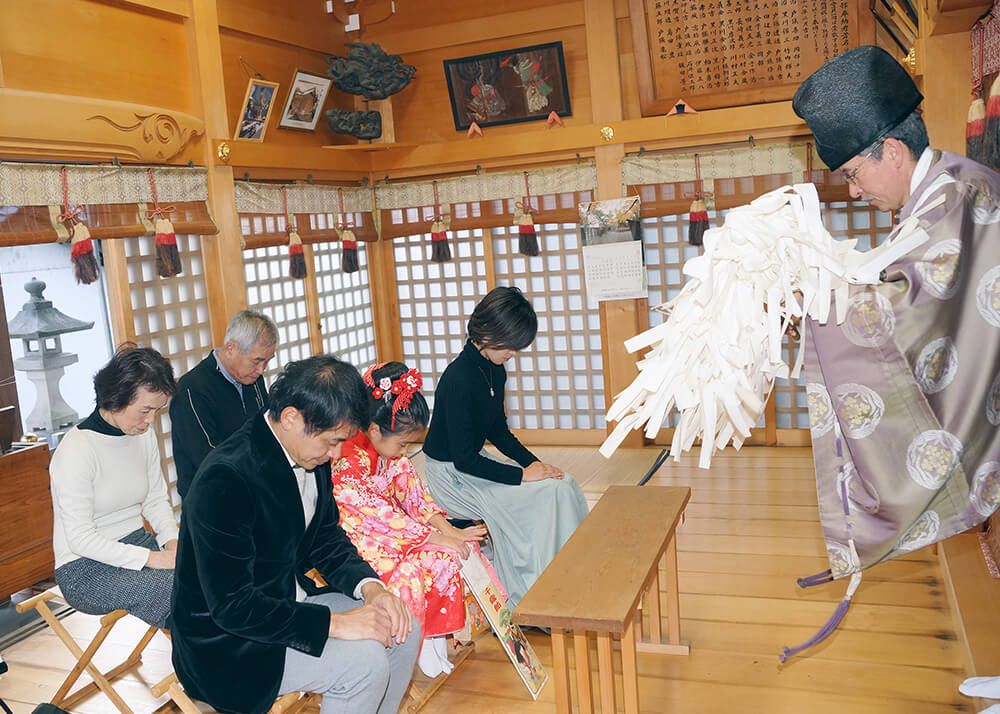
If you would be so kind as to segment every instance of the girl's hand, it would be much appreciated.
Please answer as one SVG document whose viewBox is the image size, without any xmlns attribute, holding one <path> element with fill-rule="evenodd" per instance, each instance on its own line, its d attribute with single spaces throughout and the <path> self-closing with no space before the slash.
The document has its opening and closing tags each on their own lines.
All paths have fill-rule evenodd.
<svg viewBox="0 0 1000 714">
<path fill-rule="evenodd" d="M 481 542 L 486 536 L 488 531 L 485 525 L 476 525 L 462 529 L 458 529 L 451 527 L 453 534 L 457 537 L 466 542 Z"/>
<path fill-rule="evenodd" d="M 458 537 L 438 531 L 433 531 L 428 539 L 428 542 L 456 551 L 464 559 L 469 556 L 470 550 L 465 541 Z"/>
</svg>

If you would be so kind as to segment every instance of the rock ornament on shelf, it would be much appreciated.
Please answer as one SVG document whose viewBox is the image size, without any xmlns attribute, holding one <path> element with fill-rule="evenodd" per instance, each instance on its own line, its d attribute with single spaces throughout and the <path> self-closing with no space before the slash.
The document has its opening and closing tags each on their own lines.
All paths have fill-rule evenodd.
<svg viewBox="0 0 1000 714">
<path fill-rule="evenodd" d="M 416 67 L 404 63 L 399 55 L 386 53 L 382 47 L 375 43 L 347 42 L 349 50 L 346 57 L 332 56 L 328 58 L 329 65 L 327 73 L 339 90 L 361 96 L 368 100 L 383 100 L 400 91 L 411 82 L 416 72 Z M 381 137 L 381 117 L 376 111 L 355 111 L 332 109 L 327 112 L 328 122 L 332 131 L 339 133 L 347 133 L 360 138 L 369 139 Z"/>
</svg>

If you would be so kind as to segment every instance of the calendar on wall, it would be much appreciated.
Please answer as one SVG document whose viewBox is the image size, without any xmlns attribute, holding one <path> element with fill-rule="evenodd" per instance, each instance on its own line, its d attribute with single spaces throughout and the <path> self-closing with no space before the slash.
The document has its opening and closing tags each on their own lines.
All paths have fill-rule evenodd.
<svg viewBox="0 0 1000 714">
<path fill-rule="evenodd" d="M 586 293 L 591 302 L 635 298 L 646 298 L 647 287 L 638 197 L 586 202 L 579 205 L 583 261 Z"/>
</svg>

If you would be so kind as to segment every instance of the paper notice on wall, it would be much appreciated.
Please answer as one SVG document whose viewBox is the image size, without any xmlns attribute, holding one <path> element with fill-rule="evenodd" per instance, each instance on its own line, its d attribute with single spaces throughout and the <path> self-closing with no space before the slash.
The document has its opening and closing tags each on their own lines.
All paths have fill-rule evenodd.
<svg viewBox="0 0 1000 714">
<path fill-rule="evenodd" d="M 525 637 L 519 626 L 513 622 L 505 591 L 497 579 L 491 567 L 481 554 L 474 551 L 467 560 L 462 561 L 462 576 L 468 588 L 485 614 L 508 656 L 533 699 L 537 700 L 539 694 L 548 679 L 548 675 L 530 644 Z"/>
</svg>

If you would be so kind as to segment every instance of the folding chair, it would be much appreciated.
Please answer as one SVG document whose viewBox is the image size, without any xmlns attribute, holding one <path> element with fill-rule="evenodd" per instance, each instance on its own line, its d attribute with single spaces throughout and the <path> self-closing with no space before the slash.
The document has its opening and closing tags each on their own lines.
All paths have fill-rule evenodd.
<svg viewBox="0 0 1000 714">
<path fill-rule="evenodd" d="M 149 689 L 156 698 L 168 693 L 170 698 L 183 714 L 204 714 L 184 691 L 175 673 L 171 674 Z M 318 695 L 310 693 L 293 692 L 282 696 L 269 709 L 269 714 L 295 714 L 299 712 L 315 698 L 318 706 Z"/>
<path fill-rule="evenodd" d="M 15 605 L 16 611 L 22 614 L 34 608 L 74 656 L 77 662 L 51 700 L 51 704 L 66 709 L 102 691 L 122 714 L 134 714 L 110 683 L 140 665 L 142 660 L 142 653 L 159 629 L 151 625 L 127 658 L 122 662 L 106 672 L 102 672 L 91 662 L 117 622 L 127 615 L 126 610 L 116 610 L 100 617 L 101 627 L 86 649 L 82 649 L 49 607 L 48 601 L 63 597 L 57 588 L 52 588 Z M 85 670 L 93 681 L 71 692 L 72 688 Z"/>
</svg>

